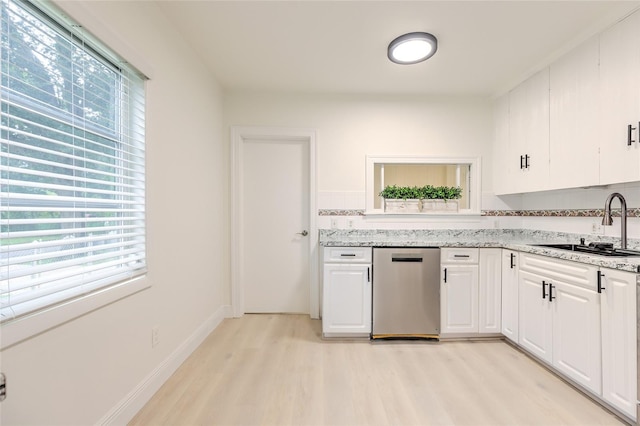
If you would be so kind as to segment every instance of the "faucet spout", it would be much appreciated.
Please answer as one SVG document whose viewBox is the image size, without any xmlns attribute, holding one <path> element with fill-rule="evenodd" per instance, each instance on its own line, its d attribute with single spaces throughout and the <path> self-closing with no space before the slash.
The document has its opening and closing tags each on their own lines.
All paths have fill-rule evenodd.
<svg viewBox="0 0 640 426">
<path fill-rule="evenodd" d="M 627 249 L 627 207 L 625 198 L 619 193 L 615 192 L 608 196 L 605 202 L 605 207 L 604 216 L 602 221 L 602 225 L 609 226 L 613 225 L 613 219 L 611 215 L 611 205 L 614 198 L 619 198 L 621 205 L 621 249 Z"/>
</svg>

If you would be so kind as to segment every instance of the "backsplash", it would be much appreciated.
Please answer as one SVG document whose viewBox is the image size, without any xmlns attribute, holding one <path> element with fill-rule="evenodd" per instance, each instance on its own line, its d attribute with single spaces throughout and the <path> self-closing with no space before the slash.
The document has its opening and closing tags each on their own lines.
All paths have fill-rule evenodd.
<svg viewBox="0 0 640 426">
<path fill-rule="evenodd" d="M 481 216 L 511 217 L 515 216 L 538 217 L 604 217 L 604 209 L 561 209 L 557 210 L 482 210 Z M 319 216 L 365 216 L 365 210 L 355 209 L 348 210 L 342 209 L 321 209 L 317 211 Z M 627 217 L 640 218 L 640 208 L 627 208 Z M 619 208 L 612 208 L 612 216 L 619 217 L 621 213 Z"/>
</svg>

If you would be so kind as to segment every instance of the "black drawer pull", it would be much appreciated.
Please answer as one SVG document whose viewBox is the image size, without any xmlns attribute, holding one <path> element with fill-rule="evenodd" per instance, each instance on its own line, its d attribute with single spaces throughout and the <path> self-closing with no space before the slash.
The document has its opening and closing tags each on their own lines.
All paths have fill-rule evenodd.
<svg viewBox="0 0 640 426">
<path fill-rule="evenodd" d="M 455 254 L 454 257 L 457 258 L 468 258 L 471 256 L 469 255 L 463 255 Z"/>
<path fill-rule="evenodd" d="M 342 254 L 339 256 L 344 257 L 356 257 L 356 254 Z"/>
</svg>

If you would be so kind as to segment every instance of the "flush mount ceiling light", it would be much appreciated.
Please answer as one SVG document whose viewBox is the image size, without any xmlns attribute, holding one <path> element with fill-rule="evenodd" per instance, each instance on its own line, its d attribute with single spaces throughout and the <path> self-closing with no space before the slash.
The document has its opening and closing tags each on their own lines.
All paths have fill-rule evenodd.
<svg viewBox="0 0 640 426">
<path fill-rule="evenodd" d="M 418 63 L 427 59 L 434 55 L 437 49 L 437 38 L 431 34 L 423 32 L 412 32 L 398 37 L 389 44 L 388 51 L 388 57 L 392 62 L 400 64 L 413 64 Z"/>
</svg>

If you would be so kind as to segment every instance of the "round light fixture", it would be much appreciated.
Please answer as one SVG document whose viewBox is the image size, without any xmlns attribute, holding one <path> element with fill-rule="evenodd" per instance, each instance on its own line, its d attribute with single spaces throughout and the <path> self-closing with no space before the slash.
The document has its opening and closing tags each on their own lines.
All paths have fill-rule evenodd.
<svg viewBox="0 0 640 426">
<path fill-rule="evenodd" d="M 412 32 L 398 37 L 389 44 L 388 51 L 388 57 L 392 62 L 400 64 L 413 64 L 418 63 L 427 59 L 434 55 L 437 49 L 437 38 L 431 34 L 423 32 Z"/>
</svg>

